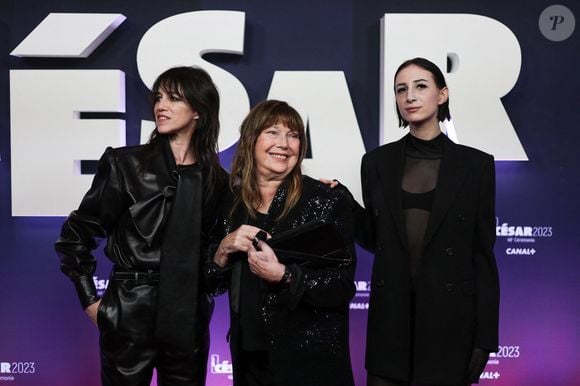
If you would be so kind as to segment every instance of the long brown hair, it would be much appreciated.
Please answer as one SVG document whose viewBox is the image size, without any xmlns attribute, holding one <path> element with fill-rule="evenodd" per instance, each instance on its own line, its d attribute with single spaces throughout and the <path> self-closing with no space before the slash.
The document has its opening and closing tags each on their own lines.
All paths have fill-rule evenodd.
<svg viewBox="0 0 580 386">
<path fill-rule="evenodd" d="M 304 124 L 299 113 L 285 102 L 276 100 L 270 100 L 259 103 L 252 109 L 242 123 L 240 129 L 240 139 L 234 156 L 230 178 L 230 188 L 237 193 L 231 213 L 232 215 L 239 205 L 243 204 L 252 218 L 256 218 L 257 204 L 261 203 L 262 199 L 258 185 L 254 152 L 257 139 L 264 129 L 276 124 L 283 124 L 298 133 L 300 141 L 300 150 L 297 162 L 295 166 L 282 183 L 287 186 L 288 192 L 283 210 L 278 218 L 283 218 L 295 206 L 299 199 L 302 191 L 302 182 L 301 163 L 306 153 L 307 144 L 305 136 Z"/>
</svg>

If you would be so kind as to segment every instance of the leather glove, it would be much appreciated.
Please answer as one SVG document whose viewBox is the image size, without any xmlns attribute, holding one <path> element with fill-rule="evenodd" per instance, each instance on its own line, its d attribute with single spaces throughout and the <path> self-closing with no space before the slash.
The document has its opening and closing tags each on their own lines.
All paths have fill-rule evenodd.
<svg viewBox="0 0 580 386">
<path fill-rule="evenodd" d="M 468 378 L 470 383 L 479 383 L 479 378 L 483 371 L 489 358 L 490 352 L 484 349 L 478 348 L 474 348 L 472 354 L 469 364 L 468 369 Z"/>
</svg>

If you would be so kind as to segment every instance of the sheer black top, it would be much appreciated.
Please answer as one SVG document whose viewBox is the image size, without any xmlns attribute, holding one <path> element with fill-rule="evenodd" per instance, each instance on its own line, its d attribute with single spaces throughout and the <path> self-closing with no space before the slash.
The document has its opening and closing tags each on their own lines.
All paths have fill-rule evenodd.
<svg viewBox="0 0 580 386">
<path fill-rule="evenodd" d="M 407 137 L 405 152 L 405 161 L 402 182 L 402 202 L 405 221 L 410 261 L 412 285 L 415 289 L 415 281 L 419 269 L 423 246 L 423 241 L 433 202 L 441 160 L 443 156 L 443 133 L 431 140 L 422 140 L 411 135 Z"/>
</svg>

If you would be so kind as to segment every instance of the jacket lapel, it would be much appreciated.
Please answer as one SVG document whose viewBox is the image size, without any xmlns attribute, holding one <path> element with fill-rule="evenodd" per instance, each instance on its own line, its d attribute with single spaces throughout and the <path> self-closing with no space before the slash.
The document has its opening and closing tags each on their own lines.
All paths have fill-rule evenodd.
<svg viewBox="0 0 580 386">
<path fill-rule="evenodd" d="M 405 152 L 406 136 L 393 144 L 394 148 L 393 151 L 384 152 L 381 161 L 381 165 L 377 165 L 377 175 L 380 175 L 379 179 L 382 183 L 382 189 L 385 194 L 386 206 L 389 208 L 394 221 L 397 232 L 402 244 L 407 248 L 407 238 L 405 228 L 405 221 L 402 208 L 402 196 L 401 194 Z"/>
<path fill-rule="evenodd" d="M 283 223 L 277 220 L 284 208 L 285 203 L 288 192 L 288 187 L 286 182 L 283 182 L 278 188 L 268 210 L 268 214 L 264 226 L 272 234 L 277 233 L 278 227 Z M 302 193 L 304 196 L 304 191 Z"/>
<path fill-rule="evenodd" d="M 465 162 L 461 160 L 457 153 L 457 146 L 449 139 L 445 135 L 444 140 L 444 151 L 438 178 L 432 210 L 429 219 L 424 239 L 424 248 L 426 248 L 444 219 L 454 200 L 466 176 L 467 168 Z"/>
</svg>

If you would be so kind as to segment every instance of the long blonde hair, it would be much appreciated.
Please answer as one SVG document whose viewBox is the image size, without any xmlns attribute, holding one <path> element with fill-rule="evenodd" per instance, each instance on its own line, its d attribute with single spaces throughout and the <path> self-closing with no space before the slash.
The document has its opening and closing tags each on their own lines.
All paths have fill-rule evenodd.
<svg viewBox="0 0 580 386">
<path fill-rule="evenodd" d="M 283 210 L 278 218 L 283 218 L 295 206 L 299 199 L 302 191 L 302 182 L 301 163 L 306 153 L 307 145 L 305 134 L 304 124 L 299 113 L 285 102 L 276 100 L 270 100 L 259 103 L 252 109 L 242 123 L 240 129 L 240 139 L 234 156 L 230 178 L 230 188 L 237 193 L 231 213 L 231 216 L 240 204 L 243 204 L 251 217 L 256 218 L 257 208 L 262 201 L 257 179 L 254 152 L 257 139 L 264 129 L 276 124 L 283 124 L 298 133 L 300 141 L 300 149 L 297 162 L 292 171 L 288 174 L 283 182 L 287 186 L 288 192 Z"/>
</svg>

